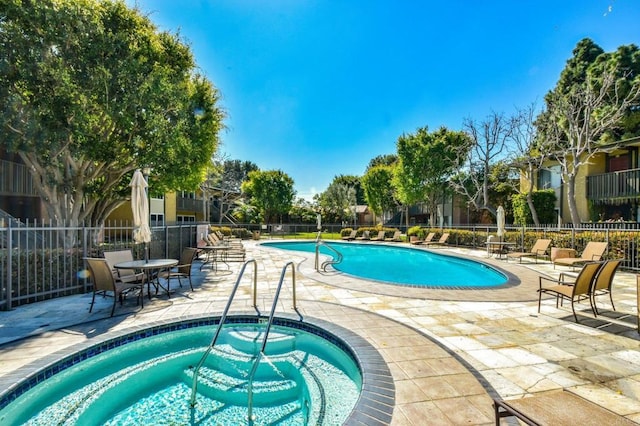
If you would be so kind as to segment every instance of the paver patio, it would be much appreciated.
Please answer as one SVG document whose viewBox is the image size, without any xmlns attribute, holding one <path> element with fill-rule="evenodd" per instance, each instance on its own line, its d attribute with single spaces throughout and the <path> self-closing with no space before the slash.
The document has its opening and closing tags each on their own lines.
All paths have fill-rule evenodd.
<svg viewBox="0 0 640 426">
<path fill-rule="evenodd" d="M 298 307 L 301 314 L 330 321 L 356 332 L 374 345 L 386 360 L 393 376 L 396 394 L 391 425 L 451 424 L 494 425 L 491 397 L 511 399 L 549 390 L 568 388 L 580 395 L 636 422 L 640 422 L 640 336 L 637 330 L 636 274 L 618 272 L 614 286 L 614 300 L 617 311 L 612 311 L 606 297 L 597 299 L 602 315 L 594 318 L 587 303 L 577 304 L 581 324 L 576 324 L 568 306 L 556 310 L 554 299 L 543 300 L 541 314 L 537 313 L 537 278 L 540 273 L 556 276 L 560 271 L 549 264 L 517 263 L 486 257 L 485 251 L 450 248 L 436 250 L 476 258 L 499 267 L 509 274 L 512 284 L 497 290 L 444 290 L 396 286 L 348 277 L 334 272 L 322 273 L 314 271 L 312 255 L 263 248 L 253 241 L 246 241 L 247 259 L 255 258 L 258 265 L 258 303 L 260 311 L 267 314 L 284 264 L 293 260 L 299 269 L 296 278 Z M 88 313 L 91 294 L 79 295 L 24 306 L 8 312 L 0 312 L 0 391 L 24 375 L 26 366 L 45 362 L 53 352 L 110 333 L 141 326 L 154 321 L 176 319 L 192 315 L 219 315 L 227 300 L 241 263 L 230 263 L 231 273 L 216 273 L 206 268 L 194 278 L 195 292 L 184 288 L 170 298 L 156 297 L 141 310 L 131 299 L 109 319 L 110 302 L 101 298 L 93 313 Z M 252 306 L 250 274 L 246 274 L 230 312 L 247 312 Z M 279 312 L 291 312 L 291 285 L 284 285 Z"/>
</svg>

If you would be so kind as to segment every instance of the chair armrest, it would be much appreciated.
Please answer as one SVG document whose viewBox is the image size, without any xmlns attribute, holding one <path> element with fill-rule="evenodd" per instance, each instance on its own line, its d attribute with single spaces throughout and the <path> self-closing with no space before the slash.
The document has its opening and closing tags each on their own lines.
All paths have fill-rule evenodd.
<svg viewBox="0 0 640 426">
<path fill-rule="evenodd" d="M 558 279 L 551 278 L 544 276 L 539 276 L 539 284 L 541 288 L 542 286 L 542 281 L 545 280 L 560 285 L 569 285 L 571 286 L 575 284 L 573 281 L 565 281 L 564 278 L 564 273 L 561 273 Z"/>
</svg>

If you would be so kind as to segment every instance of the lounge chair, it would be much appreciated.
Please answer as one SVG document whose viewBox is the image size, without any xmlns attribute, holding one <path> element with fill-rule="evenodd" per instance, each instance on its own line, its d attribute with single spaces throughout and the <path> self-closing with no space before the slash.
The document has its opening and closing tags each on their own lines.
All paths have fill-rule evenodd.
<svg viewBox="0 0 640 426">
<path fill-rule="evenodd" d="M 573 302 L 588 299 L 590 303 L 592 311 L 596 315 L 591 296 L 591 291 L 594 279 L 603 265 L 603 262 L 589 262 L 584 264 L 574 281 L 565 280 L 566 273 L 561 273 L 558 279 L 554 279 L 543 276 L 539 276 L 539 289 L 537 290 L 539 294 L 538 313 L 540 312 L 542 294 L 550 294 L 556 296 L 556 309 L 559 305 L 562 300 L 567 299 L 571 301 L 571 306 L 575 321 L 579 323 Z M 543 281 L 548 281 L 554 284 L 547 287 L 543 286 Z"/>
<path fill-rule="evenodd" d="M 568 390 L 542 392 L 529 397 L 506 400 L 494 399 L 495 424 L 499 426 L 501 418 L 513 416 L 521 420 L 516 424 L 539 425 L 617 425 L 621 426 L 638 424 Z"/>
<path fill-rule="evenodd" d="M 143 298 L 144 282 L 132 283 L 126 283 L 115 281 L 112 271 L 105 258 L 86 258 L 93 282 L 93 296 L 89 312 L 91 312 L 95 302 L 95 296 L 99 293 L 105 295 L 109 292 L 113 293 L 114 300 L 111 312 L 112 317 L 114 313 L 117 299 L 122 306 L 123 294 L 133 290 L 138 290 L 137 296 L 139 304 L 143 305 Z"/>
<path fill-rule="evenodd" d="M 507 260 L 511 258 L 520 259 L 520 263 L 522 263 L 522 257 L 534 257 L 537 264 L 537 259 L 545 256 L 548 249 L 551 244 L 551 239 L 537 239 L 536 241 L 528 252 L 513 252 L 507 253 Z"/>
<path fill-rule="evenodd" d="M 126 262 L 134 260 L 132 250 L 119 250 L 117 251 L 105 251 L 103 254 L 108 266 L 112 272 L 114 279 L 123 283 L 144 283 L 146 279 L 146 274 L 142 272 L 137 272 L 131 269 L 116 269 L 115 265 L 119 263 Z"/>
<path fill-rule="evenodd" d="M 354 238 L 357 240 L 368 240 L 370 239 L 369 235 L 369 231 L 364 231 L 362 235 L 359 237 Z"/>
<path fill-rule="evenodd" d="M 615 308 L 612 297 L 612 289 L 613 279 L 616 272 L 622 261 L 620 258 L 615 260 L 609 260 L 605 262 L 593 283 L 591 292 L 592 305 L 597 316 L 598 312 L 594 297 L 607 294 L 609 295 L 612 308 L 615 312 Z"/>
<path fill-rule="evenodd" d="M 385 241 L 392 242 L 401 242 L 402 240 L 402 235 L 401 231 L 395 231 L 393 236 L 391 237 L 385 238 Z"/>
<path fill-rule="evenodd" d="M 357 234 L 357 230 L 352 230 L 349 235 L 342 236 L 341 239 L 346 241 L 350 241 L 355 239 Z"/>
<path fill-rule="evenodd" d="M 580 257 L 573 257 L 557 258 L 552 261 L 555 269 L 555 265 L 570 266 L 587 262 L 600 261 L 607 248 L 608 244 L 607 242 L 589 242 L 586 246 L 582 253 Z"/>
<path fill-rule="evenodd" d="M 447 241 L 450 235 L 449 233 L 443 233 L 439 240 L 435 241 L 431 241 L 427 242 L 425 238 L 425 241 L 421 244 L 428 245 L 443 245 L 447 244 Z"/>
<path fill-rule="evenodd" d="M 169 270 L 162 271 L 158 274 L 158 278 L 162 278 L 167 280 L 167 294 L 170 295 L 170 282 L 171 278 L 177 278 L 181 288 L 183 283 L 181 281 L 183 278 L 188 279 L 191 290 L 194 291 L 192 284 L 191 275 L 192 264 L 198 250 L 194 248 L 187 247 L 183 249 L 178 265 Z"/>
<path fill-rule="evenodd" d="M 434 237 L 435 237 L 435 233 L 433 231 L 426 236 L 424 240 L 415 240 L 411 241 L 410 239 L 410 244 L 416 245 L 427 244 L 431 243 Z"/>
<path fill-rule="evenodd" d="M 379 231 L 377 236 L 371 238 L 371 241 L 384 241 L 385 237 L 385 231 Z"/>
</svg>

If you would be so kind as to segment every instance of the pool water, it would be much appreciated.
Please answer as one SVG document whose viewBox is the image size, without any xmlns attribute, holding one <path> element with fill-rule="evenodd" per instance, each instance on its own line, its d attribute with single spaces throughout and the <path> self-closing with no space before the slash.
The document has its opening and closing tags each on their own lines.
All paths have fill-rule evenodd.
<svg viewBox="0 0 640 426">
<path fill-rule="evenodd" d="M 396 284 L 431 287 L 459 287 L 482 288 L 499 286 L 508 282 L 508 277 L 497 270 L 483 263 L 464 258 L 424 250 L 380 244 L 373 244 L 347 243 L 328 241 L 322 241 L 343 254 L 343 262 L 331 265 L 337 270 L 353 276 Z M 290 241 L 288 242 L 268 242 L 261 245 L 281 249 L 316 253 L 316 243 L 311 241 Z M 321 244 L 319 252 L 332 257 L 336 254 Z"/>
<path fill-rule="evenodd" d="M 224 326 L 215 347 L 200 370 L 195 409 L 190 408 L 192 373 L 215 332 L 215 326 L 205 326 L 170 332 L 142 339 L 101 353 L 62 371 L 24 393 L 0 412 L 0 424 L 50 425 L 101 424 L 109 425 L 170 424 L 226 425 L 247 424 L 247 390 L 248 376 L 262 342 L 264 324 L 234 324 Z M 254 425 L 341 425 L 352 411 L 360 395 L 362 380 L 359 368 L 348 354 L 324 338 L 302 330 L 273 325 L 265 351 L 253 383 Z"/>
</svg>

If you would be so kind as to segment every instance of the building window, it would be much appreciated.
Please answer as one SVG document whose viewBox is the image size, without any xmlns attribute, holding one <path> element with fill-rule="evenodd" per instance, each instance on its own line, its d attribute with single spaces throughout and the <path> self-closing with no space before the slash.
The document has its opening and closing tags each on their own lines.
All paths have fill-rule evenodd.
<svg viewBox="0 0 640 426">
<path fill-rule="evenodd" d="M 178 215 L 177 218 L 177 223 L 192 223 L 196 221 L 196 219 L 194 215 Z"/>
<path fill-rule="evenodd" d="M 151 213 L 150 216 L 151 226 L 164 226 L 164 214 Z"/>
</svg>

